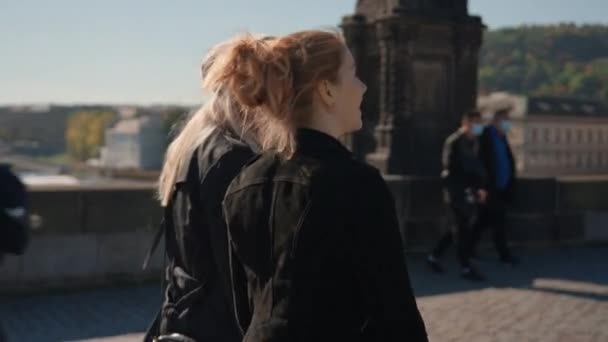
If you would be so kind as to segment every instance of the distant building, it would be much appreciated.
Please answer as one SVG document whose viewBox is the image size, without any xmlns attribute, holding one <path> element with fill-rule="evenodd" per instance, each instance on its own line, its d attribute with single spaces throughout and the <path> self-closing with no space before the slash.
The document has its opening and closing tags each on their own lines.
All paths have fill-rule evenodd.
<svg viewBox="0 0 608 342">
<path fill-rule="evenodd" d="M 130 169 L 157 170 L 161 168 L 165 146 L 165 133 L 161 116 L 157 114 L 153 114 L 136 116 L 134 113 L 123 113 L 121 118 L 113 126 L 106 130 L 105 137 L 105 147 L 102 149 L 100 162 L 102 166 L 114 168 Z"/>
<path fill-rule="evenodd" d="M 534 176 L 546 176 L 596 174 L 608 174 L 608 110 L 602 103 L 578 99 L 550 97 L 528 97 L 501 92 L 497 92 L 478 98 L 478 106 L 481 112 L 489 114 L 498 109 L 510 107 L 513 126 L 509 139 L 514 151 L 518 170 L 524 174 Z"/>
<path fill-rule="evenodd" d="M 25 105 L 21 106 L 0 106 L 0 140 L 16 154 L 22 154 L 35 156 L 42 155 L 54 155 L 64 153 L 66 149 L 65 138 L 66 127 L 70 116 L 75 112 L 82 109 L 98 109 L 94 106 L 86 106 Z"/>
</svg>

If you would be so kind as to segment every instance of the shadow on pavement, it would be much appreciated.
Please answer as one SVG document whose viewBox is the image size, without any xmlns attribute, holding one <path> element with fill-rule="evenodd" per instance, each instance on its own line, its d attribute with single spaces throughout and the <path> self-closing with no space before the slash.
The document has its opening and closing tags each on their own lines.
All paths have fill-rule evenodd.
<svg viewBox="0 0 608 342">
<path fill-rule="evenodd" d="M 9 342 L 74 341 L 143 332 L 152 320 L 160 304 L 160 291 L 158 286 L 146 286 L 144 287 L 110 288 L 60 294 L 21 296 L 14 298 L 0 297 L 0 322 L 6 331 Z"/>
<path fill-rule="evenodd" d="M 161 295 L 157 284 L 143 287 L 113 288 L 56 294 L 22 296 L 13 298 L 0 297 L 0 322 L 6 330 L 9 340 L 21 342 L 76 341 L 144 332 L 159 307 Z M 608 274 L 607 269 L 608 247 L 563 247 L 531 250 L 515 250 L 522 264 L 513 269 L 498 263 L 493 250 L 483 251 L 477 266 L 489 279 L 483 283 L 472 283 L 461 278 L 454 251 L 445 255 L 444 263 L 447 273 L 442 275 L 433 274 L 425 262 L 425 254 L 408 255 L 412 285 L 417 296 L 421 297 L 493 288 L 515 288 L 536 291 L 541 291 L 602 301 L 608 301 Z"/>
<path fill-rule="evenodd" d="M 471 282 L 460 277 L 460 270 L 456 260 L 456 253 L 453 249 L 443 257 L 443 264 L 446 270 L 446 274 L 434 274 L 425 262 L 426 255 L 408 255 L 408 261 L 412 283 L 416 296 L 420 297 L 491 288 L 518 288 L 586 298 L 603 301 L 608 300 L 608 247 L 603 246 L 585 247 L 574 247 L 546 248 L 530 250 L 519 249 L 513 250 L 521 262 L 518 266 L 512 267 L 500 264 L 494 250 L 484 250 L 474 264 L 488 279 L 484 282 Z"/>
</svg>

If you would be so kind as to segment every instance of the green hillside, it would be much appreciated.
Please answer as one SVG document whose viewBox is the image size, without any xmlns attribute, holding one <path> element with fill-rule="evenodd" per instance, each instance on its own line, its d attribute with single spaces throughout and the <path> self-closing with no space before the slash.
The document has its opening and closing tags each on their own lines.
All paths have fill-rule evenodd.
<svg viewBox="0 0 608 342">
<path fill-rule="evenodd" d="M 527 26 L 486 31 L 480 57 L 480 92 L 499 90 L 505 90 L 513 92 L 534 95 L 568 96 L 594 99 L 608 102 L 608 25 L 589 25 L 579 26 L 568 24 L 550 26 Z"/>
</svg>

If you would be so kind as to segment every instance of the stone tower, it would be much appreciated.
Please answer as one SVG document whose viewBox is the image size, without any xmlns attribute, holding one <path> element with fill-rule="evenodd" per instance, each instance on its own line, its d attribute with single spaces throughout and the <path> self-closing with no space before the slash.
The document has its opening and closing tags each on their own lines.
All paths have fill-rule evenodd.
<svg viewBox="0 0 608 342">
<path fill-rule="evenodd" d="M 443 140 L 457 127 L 462 112 L 476 106 L 478 57 L 484 26 L 479 17 L 469 15 L 467 0 L 358 0 L 354 15 L 344 17 L 341 25 L 348 44 L 356 58 L 360 77 L 369 87 L 362 107 L 365 129 L 351 137 L 350 144 L 354 153 L 388 174 L 403 174 L 423 176 L 437 176 L 440 172 L 440 156 Z"/>
</svg>

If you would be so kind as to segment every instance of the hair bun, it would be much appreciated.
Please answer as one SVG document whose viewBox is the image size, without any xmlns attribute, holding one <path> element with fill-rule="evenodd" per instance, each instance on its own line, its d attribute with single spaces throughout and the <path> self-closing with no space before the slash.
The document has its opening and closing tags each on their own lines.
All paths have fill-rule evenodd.
<svg viewBox="0 0 608 342">
<path fill-rule="evenodd" d="M 268 49 L 262 41 L 248 36 L 237 41 L 229 53 L 228 62 L 225 69 L 223 77 L 229 89 L 241 105 L 248 107 L 257 107 L 263 104 L 266 100 L 265 77 L 267 67 L 268 53 Z"/>
</svg>

